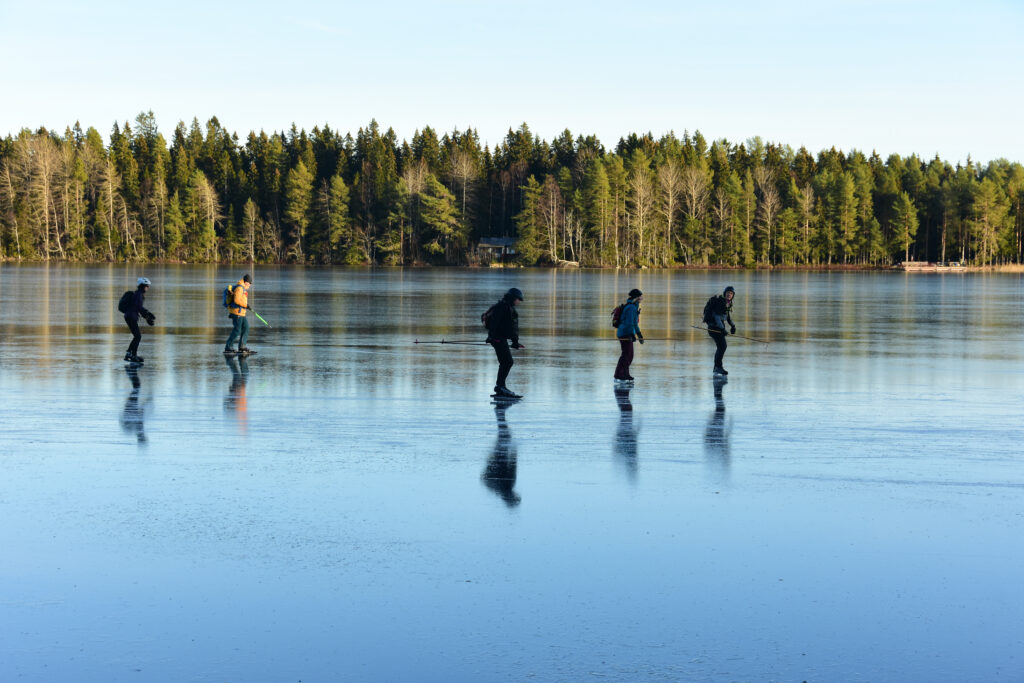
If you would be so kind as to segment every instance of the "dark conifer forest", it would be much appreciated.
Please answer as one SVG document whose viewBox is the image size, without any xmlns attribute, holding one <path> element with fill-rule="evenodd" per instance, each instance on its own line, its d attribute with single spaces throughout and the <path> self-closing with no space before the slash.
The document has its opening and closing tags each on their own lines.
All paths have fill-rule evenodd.
<svg viewBox="0 0 1024 683">
<path fill-rule="evenodd" d="M 491 258 L 477 247 L 484 238 L 515 238 L 515 261 L 526 266 L 568 262 L 597 267 L 888 266 L 905 260 L 960 261 L 977 265 L 1021 263 L 1024 258 L 1024 166 L 1004 160 L 955 166 L 944 160 L 828 149 L 812 152 L 754 138 L 741 142 L 707 139 L 699 132 L 661 136 L 629 134 L 607 149 L 597 138 L 564 132 L 551 141 L 539 139 L 524 123 L 490 149 L 472 129 L 442 133 L 425 126 L 406 141 L 372 121 L 353 135 L 324 128 L 248 134 L 243 141 L 216 120 L 178 124 L 167 140 L 150 112 L 113 127 L 107 140 L 96 129 L 26 130 L 0 140 L 0 257 L 6 260 L 221 262 L 410 265 L 476 265 Z"/>
</svg>

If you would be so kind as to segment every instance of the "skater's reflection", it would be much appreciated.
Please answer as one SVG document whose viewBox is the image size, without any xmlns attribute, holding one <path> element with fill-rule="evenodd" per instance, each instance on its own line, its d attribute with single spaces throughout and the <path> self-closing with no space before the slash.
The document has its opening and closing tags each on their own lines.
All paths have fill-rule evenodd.
<svg viewBox="0 0 1024 683">
<path fill-rule="evenodd" d="M 516 507 L 521 501 L 519 494 L 514 491 L 517 473 L 517 452 L 512 440 L 506 419 L 506 410 L 520 399 L 497 398 L 494 402 L 494 410 L 497 421 L 498 435 L 493 449 L 481 478 L 485 486 L 502 498 L 508 507 Z"/>
<path fill-rule="evenodd" d="M 224 400 L 224 408 L 226 412 L 234 417 L 238 424 L 240 432 L 244 434 L 247 428 L 247 409 L 246 386 L 249 372 L 247 362 L 244 357 L 237 359 L 233 356 L 225 356 L 225 361 L 232 372 L 232 381 Z"/>
<path fill-rule="evenodd" d="M 706 459 L 709 467 L 724 483 L 728 478 L 730 466 L 730 446 L 729 442 L 731 427 L 726 424 L 725 405 L 723 394 L 723 388 L 729 382 L 725 376 L 715 376 L 714 381 L 714 387 L 715 409 L 708 421 L 704 436 L 704 446 Z"/>
<path fill-rule="evenodd" d="M 125 402 L 124 408 L 120 417 L 120 423 L 123 430 L 127 433 L 135 435 L 137 441 L 140 445 L 148 442 L 144 430 L 144 416 L 146 404 L 149 400 L 140 401 L 141 383 L 138 373 L 138 366 L 131 365 L 124 368 L 131 383 L 132 388 Z"/>
<path fill-rule="evenodd" d="M 634 422 L 633 407 L 630 398 L 630 387 L 615 387 L 614 392 L 620 412 L 620 418 L 614 441 L 614 450 L 616 457 L 623 465 L 630 481 L 635 481 L 638 469 L 637 444 L 638 430 Z"/>
</svg>

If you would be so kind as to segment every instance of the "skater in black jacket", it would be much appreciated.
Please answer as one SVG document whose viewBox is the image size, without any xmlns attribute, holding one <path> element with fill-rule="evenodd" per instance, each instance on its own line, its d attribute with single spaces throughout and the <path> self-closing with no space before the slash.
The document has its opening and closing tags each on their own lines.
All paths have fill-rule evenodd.
<svg viewBox="0 0 1024 683">
<path fill-rule="evenodd" d="M 129 297 L 126 292 L 123 306 L 119 306 L 119 310 L 123 311 L 125 320 L 133 336 L 123 360 L 135 363 L 143 363 L 143 358 L 137 354 L 142 335 L 138 322 L 140 315 L 151 327 L 155 321 L 155 316 L 144 307 L 145 294 L 151 283 L 146 277 L 139 277 L 137 281 L 137 290 Z"/>
<path fill-rule="evenodd" d="M 494 397 L 522 398 L 506 387 L 506 379 L 514 363 L 508 341 L 510 340 L 512 349 L 526 348 L 519 344 L 518 315 L 514 307 L 523 300 L 523 292 L 516 288 L 510 288 L 503 297 L 484 314 L 484 320 L 488 333 L 486 342 L 492 345 L 495 350 L 499 365 L 494 392 Z"/>
<path fill-rule="evenodd" d="M 736 334 L 736 328 L 731 318 L 732 303 L 735 295 L 735 289 L 731 286 L 727 286 L 722 295 L 714 295 L 708 301 L 704 310 L 704 322 L 707 326 L 709 335 L 716 344 L 716 351 L 714 359 L 714 375 L 725 376 L 729 373 L 723 368 L 723 358 L 727 348 L 726 335 L 726 324 L 728 324 L 730 334 Z"/>
</svg>

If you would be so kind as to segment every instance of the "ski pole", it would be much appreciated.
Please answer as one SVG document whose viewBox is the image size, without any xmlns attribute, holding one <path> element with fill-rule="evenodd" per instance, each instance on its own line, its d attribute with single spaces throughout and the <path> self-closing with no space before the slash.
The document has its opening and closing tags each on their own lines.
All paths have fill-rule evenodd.
<svg viewBox="0 0 1024 683">
<path fill-rule="evenodd" d="M 767 344 L 771 343 L 770 341 L 738 335 L 733 334 L 726 336 L 730 336 L 748 340 L 760 343 Z M 695 325 L 690 325 L 695 329 L 707 331 L 713 334 L 724 334 L 724 331 L 721 331 Z"/>
<path fill-rule="evenodd" d="M 263 318 L 254 310 L 250 308 L 249 310 L 262 322 L 268 327 L 273 327 Z"/>
<path fill-rule="evenodd" d="M 452 340 L 426 341 L 421 341 L 417 339 L 413 344 L 450 344 L 473 345 L 490 345 L 486 342 L 462 341 Z"/>
</svg>

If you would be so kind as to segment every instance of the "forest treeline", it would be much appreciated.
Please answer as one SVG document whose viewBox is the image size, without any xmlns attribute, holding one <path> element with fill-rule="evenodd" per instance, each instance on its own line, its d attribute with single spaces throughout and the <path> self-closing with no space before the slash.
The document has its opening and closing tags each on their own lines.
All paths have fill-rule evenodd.
<svg viewBox="0 0 1024 683">
<path fill-rule="evenodd" d="M 353 137 L 325 127 L 268 134 L 250 132 L 244 142 L 212 118 L 204 125 L 178 123 L 168 144 L 149 111 L 113 129 L 107 142 L 96 129 L 23 130 L 0 141 L 0 256 L 7 259 L 86 261 L 283 262 L 317 264 L 475 264 L 487 259 L 476 246 L 483 237 L 515 238 L 516 261 L 528 265 L 576 262 L 585 266 L 643 266 L 886 265 L 909 259 L 991 264 L 1024 262 L 1024 166 L 1004 160 L 954 166 L 942 160 L 823 150 L 816 154 L 753 138 L 737 145 L 722 139 L 709 142 L 698 132 L 676 136 L 628 135 L 609 151 L 594 136 L 574 136 L 567 130 L 550 142 L 539 139 L 525 123 L 490 150 L 472 129 L 441 134 L 426 126 L 407 141 L 373 121 Z"/>
</svg>

